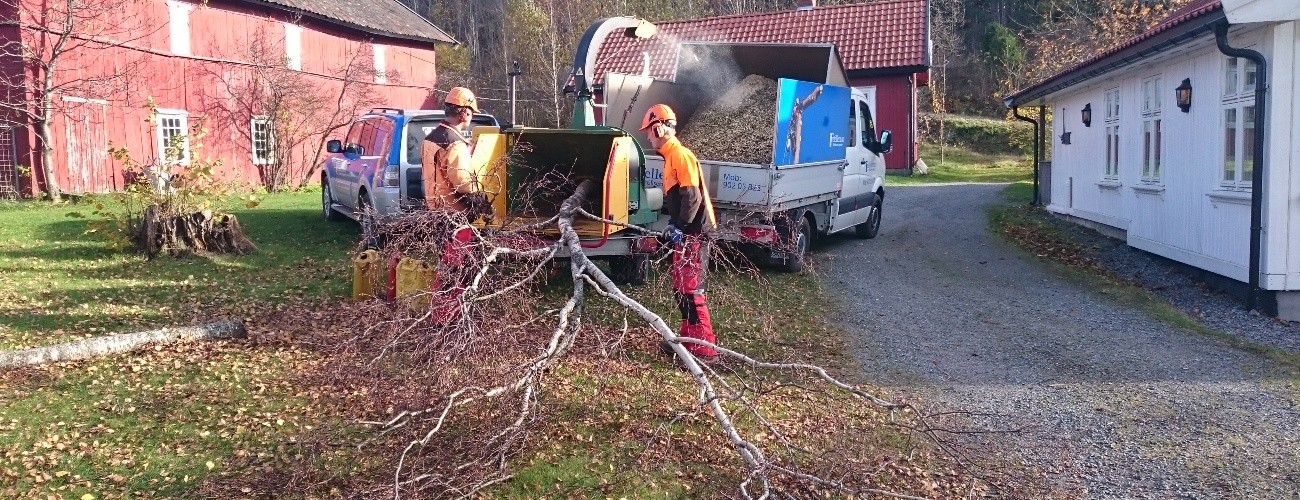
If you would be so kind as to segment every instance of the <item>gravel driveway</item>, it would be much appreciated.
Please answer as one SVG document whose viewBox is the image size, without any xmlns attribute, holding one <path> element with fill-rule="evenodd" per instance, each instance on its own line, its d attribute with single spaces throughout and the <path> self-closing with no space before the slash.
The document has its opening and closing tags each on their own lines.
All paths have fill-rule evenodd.
<svg viewBox="0 0 1300 500">
<path fill-rule="evenodd" d="M 818 251 L 818 270 L 828 290 L 841 295 L 849 313 L 844 319 L 866 373 L 878 385 L 928 411 L 964 410 L 971 413 L 944 421 L 948 427 L 1008 433 L 963 434 L 955 436 L 991 476 L 1003 476 L 1025 489 L 1008 491 L 1009 496 L 1075 496 L 1091 498 L 1300 498 L 1300 395 L 1295 368 L 1166 323 L 1095 290 L 1068 281 L 988 230 L 986 207 L 1003 202 L 1000 185 L 893 187 L 886 199 L 884 224 L 877 240 L 862 241 L 846 236 L 829 237 Z M 1300 328 L 1264 319 L 1257 320 L 1285 348 L 1300 338 Z M 1195 300 L 1223 303 L 1220 309 L 1201 304 L 1199 311 L 1235 311 L 1228 298 L 1201 293 Z"/>
</svg>

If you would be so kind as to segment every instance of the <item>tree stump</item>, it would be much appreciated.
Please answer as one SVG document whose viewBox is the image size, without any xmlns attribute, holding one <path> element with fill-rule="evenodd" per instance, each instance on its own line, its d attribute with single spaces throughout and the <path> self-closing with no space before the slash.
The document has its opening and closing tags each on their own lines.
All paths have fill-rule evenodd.
<svg viewBox="0 0 1300 500">
<path fill-rule="evenodd" d="M 145 210 L 137 238 L 137 248 L 151 258 L 163 252 L 176 256 L 192 253 L 210 253 L 244 255 L 252 252 L 257 248 L 247 236 L 235 216 L 230 214 L 215 214 L 209 210 L 186 213 L 175 213 L 156 203 Z"/>
</svg>

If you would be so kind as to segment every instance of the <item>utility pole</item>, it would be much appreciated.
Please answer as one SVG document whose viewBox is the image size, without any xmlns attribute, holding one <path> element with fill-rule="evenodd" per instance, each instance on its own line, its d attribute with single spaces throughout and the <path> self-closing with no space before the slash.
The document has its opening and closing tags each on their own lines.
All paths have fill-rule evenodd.
<svg viewBox="0 0 1300 500">
<path fill-rule="evenodd" d="M 522 73 L 520 68 L 520 64 L 518 60 L 512 61 L 513 68 L 508 74 L 510 81 L 510 93 L 509 97 L 510 103 L 510 117 L 511 125 L 517 124 L 516 117 L 516 85 L 517 79 Z"/>
</svg>

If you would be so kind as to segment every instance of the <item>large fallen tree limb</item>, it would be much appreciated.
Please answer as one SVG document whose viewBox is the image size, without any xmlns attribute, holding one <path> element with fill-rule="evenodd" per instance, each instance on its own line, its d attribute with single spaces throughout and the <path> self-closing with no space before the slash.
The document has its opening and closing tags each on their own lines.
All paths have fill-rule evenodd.
<svg viewBox="0 0 1300 500">
<path fill-rule="evenodd" d="M 562 308 L 546 314 L 555 322 L 548 338 L 538 351 L 506 372 L 511 374 L 488 385 L 474 379 L 423 406 L 401 411 L 385 420 L 361 420 L 386 435 L 416 426 L 421 430 L 408 441 L 397 462 L 390 488 L 393 498 L 437 492 L 450 497 L 470 496 L 510 476 L 504 468 L 509 451 L 504 443 L 518 441 L 536 408 L 538 394 L 552 367 L 567 355 L 584 328 L 582 320 L 589 291 L 612 301 L 645 322 L 669 346 L 688 376 L 698 387 L 698 406 L 710 413 L 746 470 L 738 494 L 749 499 L 789 493 L 776 483 L 792 480 L 843 493 L 916 498 L 911 496 L 802 471 L 789 462 L 774 460 L 734 422 L 732 412 L 751 414 L 767 434 L 777 436 L 786 448 L 797 448 L 762 413 L 755 403 L 708 366 L 698 361 L 685 347 L 686 343 L 709 344 L 696 339 L 681 337 L 663 318 L 622 291 L 585 253 L 574 226 L 576 220 L 583 219 L 615 223 L 591 214 L 581 208 L 595 184 L 588 180 L 579 183 L 560 205 L 557 216 L 549 219 L 561 236 L 559 246 L 567 250 L 572 291 Z M 475 317 L 473 307 L 506 294 L 522 292 L 523 284 L 537 277 L 544 264 L 557 257 L 557 247 L 542 249 L 510 249 L 509 238 L 495 238 L 485 233 L 479 235 L 478 257 L 466 272 L 469 279 L 461 303 L 461 317 Z M 410 460 L 446 430 L 453 415 L 496 399 L 515 410 L 499 407 L 507 420 L 474 447 L 481 452 L 458 466 L 493 469 L 487 474 L 461 482 L 450 475 L 423 472 Z M 721 355 L 748 369 L 807 375 L 812 380 L 887 412 L 908 409 L 832 377 L 824 368 L 811 364 L 766 362 L 730 349 L 715 347 Z M 493 282 L 493 288 L 485 288 L 489 273 L 501 266 L 503 257 L 517 255 L 530 262 L 513 282 Z M 478 325 L 459 324 L 455 329 L 464 339 L 491 332 Z M 395 338 L 403 338 L 430 316 L 421 314 Z M 382 347 L 380 356 L 399 345 L 390 342 Z M 641 227 L 622 226 L 631 231 L 646 233 Z"/>
<path fill-rule="evenodd" d="M 245 338 L 247 333 L 242 322 L 235 320 L 224 320 L 197 326 L 169 328 L 139 332 L 119 334 L 75 341 L 62 344 L 24 350 L 0 352 L 0 368 L 9 368 L 88 358 L 132 351 L 153 344 L 167 344 L 200 339 L 207 340 Z"/>
</svg>

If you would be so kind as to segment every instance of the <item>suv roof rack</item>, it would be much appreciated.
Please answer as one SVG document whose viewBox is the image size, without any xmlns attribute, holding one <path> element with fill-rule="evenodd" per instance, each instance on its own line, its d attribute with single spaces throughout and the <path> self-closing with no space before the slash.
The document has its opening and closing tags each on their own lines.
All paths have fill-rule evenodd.
<svg viewBox="0 0 1300 500">
<path fill-rule="evenodd" d="M 381 113 L 390 112 L 399 115 L 403 115 L 404 113 L 402 109 L 394 108 L 380 107 L 370 109 L 370 113 Z"/>
</svg>

